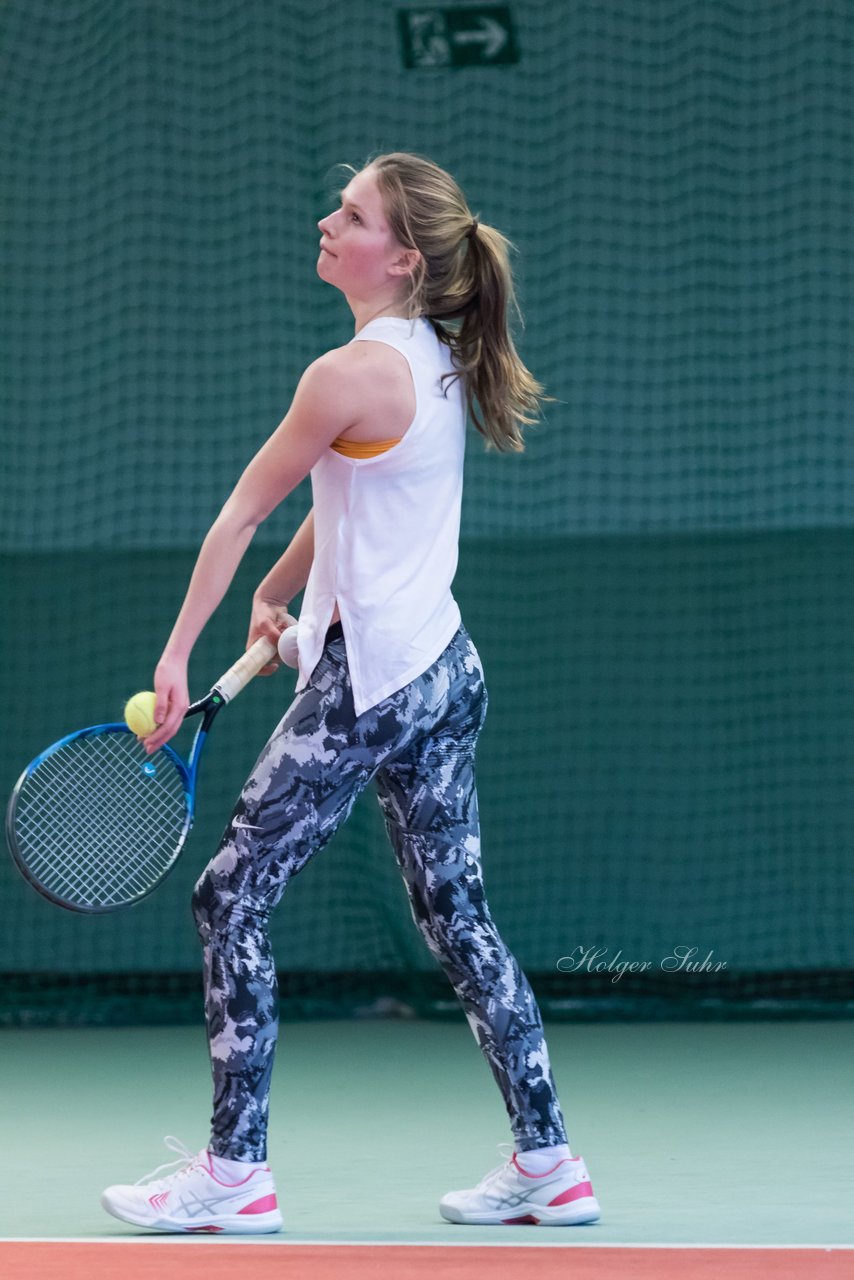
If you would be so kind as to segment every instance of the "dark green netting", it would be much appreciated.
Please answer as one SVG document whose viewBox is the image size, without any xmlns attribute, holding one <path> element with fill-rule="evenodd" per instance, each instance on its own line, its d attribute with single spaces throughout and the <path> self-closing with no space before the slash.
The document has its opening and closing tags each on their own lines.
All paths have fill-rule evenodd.
<svg viewBox="0 0 854 1280">
<path fill-rule="evenodd" d="M 149 685 L 202 538 L 241 470 L 285 413 L 301 370 L 322 351 L 353 336 L 347 304 L 316 278 L 317 218 L 328 210 L 336 163 L 395 148 L 425 152 L 457 174 L 475 212 L 511 237 L 526 328 L 516 334 L 523 356 L 557 399 L 521 457 L 488 456 L 470 435 L 457 596 L 485 666 L 491 704 L 477 756 L 485 873 L 491 911 L 550 1014 L 573 1016 L 849 1011 L 854 1007 L 854 806 L 854 365 L 852 361 L 852 11 L 836 3 L 523 2 L 512 7 L 521 55 L 519 65 L 451 71 L 404 70 L 394 5 L 369 2 L 13 2 L 2 6 L 2 475 L 0 543 L 4 612 L 2 780 L 6 794 L 35 751 L 79 725 L 117 718 L 128 694 Z M 171 881 L 128 914 L 75 918 L 36 897 L 5 858 L 0 864 L 0 1005 L 8 1022 L 198 1018 L 198 949 L 188 905 L 191 885 L 214 848 L 244 777 L 293 693 L 293 674 L 257 681 L 219 720 L 205 755 L 197 828 Z M 333 842 L 290 887 L 273 924 L 283 992 L 294 1011 L 458 1011 L 452 991 L 416 931 L 373 793 L 366 794 Z M 193 692 L 204 692 L 245 643 L 250 592 L 300 524 L 311 499 L 306 482 L 264 524 L 190 663 Z M 605 963 L 648 963 L 641 973 L 568 971 L 564 958 L 599 950 Z M 680 946 L 726 969 L 667 973 L 661 965 Z"/>
</svg>

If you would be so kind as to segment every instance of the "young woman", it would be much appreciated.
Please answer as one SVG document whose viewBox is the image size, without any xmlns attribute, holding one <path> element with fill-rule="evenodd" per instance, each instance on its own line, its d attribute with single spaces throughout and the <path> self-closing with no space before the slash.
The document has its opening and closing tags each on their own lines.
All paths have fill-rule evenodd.
<svg viewBox="0 0 854 1280">
<path fill-rule="evenodd" d="M 457 565 L 467 409 L 490 449 L 522 451 L 521 425 L 532 422 L 543 391 L 516 354 L 506 318 L 514 296 L 505 237 L 473 216 L 455 180 L 429 160 L 405 152 L 377 156 L 349 179 L 339 208 L 320 221 L 319 277 L 343 292 L 355 318 L 355 338 L 318 358 L 303 374 L 285 419 L 246 469 L 205 539 L 181 610 L 155 673 L 157 730 L 144 740 L 151 753 L 176 734 L 188 705 L 187 664 L 193 644 L 223 597 L 258 525 L 310 472 L 314 506 L 289 546 L 255 591 L 248 638 L 279 638 L 293 595 L 306 588 L 299 620 L 297 694 L 252 769 L 214 857 L 196 885 L 192 906 L 203 946 L 206 1016 L 214 1085 L 211 1139 L 201 1154 L 184 1153 L 179 1172 L 146 1183 L 108 1188 L 101 1202 L 115 1217 L 161 1230 L 270 1232 L 283 1225 L 266 1151 L 269 1088 L 277 1030 L 276 974 L 268 938 L 268 918 L 291 880 L 330 839 L 367 785 L 373 781 L 419 931 L 447 974 L 504 1098 L 515 1143 L 515 1153 L 472 1190 L 449 1192 L 439 1210 L 451 1223 L 593 1222 L 600 1214 L 583 1160 L 570 1152 L 535 996 L 489 915 L 482 882 L 474 754 L 488 704 L 481 663 L 450 589 Z"/>
</svg>

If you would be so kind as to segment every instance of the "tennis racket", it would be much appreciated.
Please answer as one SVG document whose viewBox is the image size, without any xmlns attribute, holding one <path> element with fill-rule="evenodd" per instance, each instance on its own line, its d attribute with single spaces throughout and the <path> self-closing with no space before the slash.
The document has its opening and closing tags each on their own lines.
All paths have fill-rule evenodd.
<svg viewBox="0 0 854 1280">
<path fill-rule="evenodd" d="M 26 768 L 14 788 L 7 807 L 6 836 L 13 861 L 29 884 L 52 903 L 76 912 L 103 913 L 134 904 L 154 890 L 176 864 L 193 823 L 200 756 L 213 721 L 220 709 L 234 698 L 275 655 L 277 646 L 262 636 L 220 678 L 205 697 L 189 706 L 184 717 L 203 716 L 186 762 L 166 743 L 151 755 L 124 722 L 95 725 L 69 734 L 38 755 Z"/>
</svg>

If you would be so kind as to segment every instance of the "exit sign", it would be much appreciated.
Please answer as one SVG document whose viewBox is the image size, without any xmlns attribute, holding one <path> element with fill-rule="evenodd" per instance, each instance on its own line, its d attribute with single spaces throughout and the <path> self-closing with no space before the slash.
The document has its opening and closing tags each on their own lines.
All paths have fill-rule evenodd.
<svg viewBox="0 0 854 1280">
<path fill-rule="evenodd" d="M 519 53 L 509 7 L 505 6 L 398 10 L 398 21 L 402 43 L 404 66 L 410 69 L 451 68 L 504 65 L 519 62 Z"/>
</svg>

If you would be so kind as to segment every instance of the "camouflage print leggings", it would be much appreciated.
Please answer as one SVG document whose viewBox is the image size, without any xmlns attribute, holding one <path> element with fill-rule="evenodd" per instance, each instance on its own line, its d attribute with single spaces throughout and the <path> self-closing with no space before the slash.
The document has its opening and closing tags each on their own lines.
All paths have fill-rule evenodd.
<svg viewBox="0 0 854 1280">
<path fill-rule="evenodd" d="M 263 750 L 239 798 L 217 852 L 196 885 L 192 905 L 204 952 L 205 1004 L 214 1087 L 211 1150 L 220 1157 L 253 1161 L 265 1160 L 269 1089 L 278 1024 L 276 974 L 268 937 L 268 918 L 291 880 L 332 837 L 367 784 L 375 780 L 387 830 L 407 887 L 413 920 L 453 986 L 503 1096 L 517 1149 L 526 1150 L 567 1141 L 550 1066 L 539 1009 L 526 977 L 500 937 L 487 907 L 481 873 L 478 807 L 474 773 L 475 744 L 486 713 L 487 697 L 479 655 L 462 624 L 440 657 L 422 675 L 357 718 L 355 714 L 343 636 L 337 623 L 307 686 L 296 697 Z"/>
</svg>

